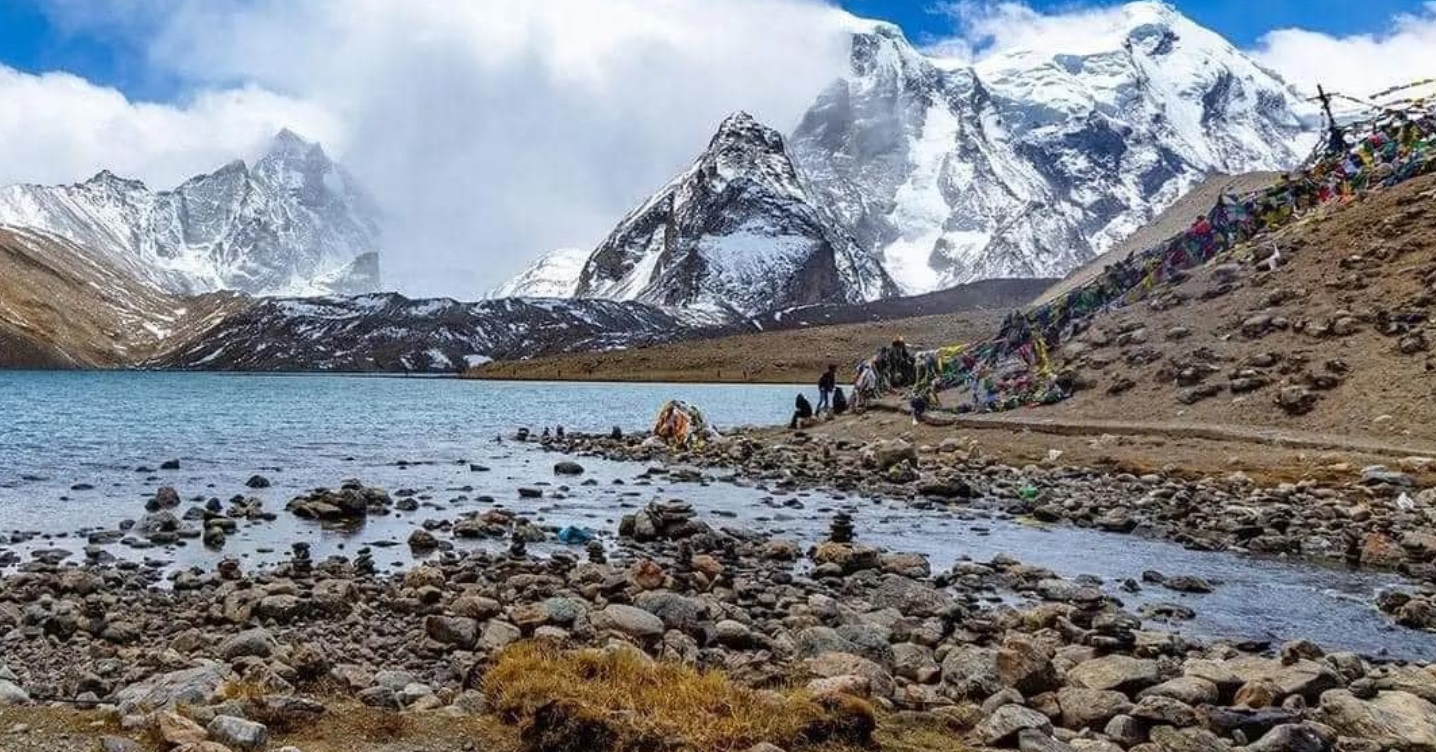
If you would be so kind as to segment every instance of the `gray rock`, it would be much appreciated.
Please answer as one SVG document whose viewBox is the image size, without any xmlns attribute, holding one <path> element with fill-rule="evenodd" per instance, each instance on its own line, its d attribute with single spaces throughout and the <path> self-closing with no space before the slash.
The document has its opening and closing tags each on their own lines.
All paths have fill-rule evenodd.
<svg viewBox="0 0 1436 752">
<path fill-rule="evenodd" d="M 586 471 L 578 462 L 568 461 L 560 461 L 553 466 L 554 474 L 574 476 L 581 475 Z"/>
<path fill-rule="evenodd" d="M 122 737 L 110 736 L 102 736 L 99 741 L 99 752 L 143 752 L 143 747 L 137 742 Z"/>
<path fill-rule="evenodd" d="M 893 678 L 881 665 L 860 656 L 843 653 L 825 653 L 806 661 L 807 670 L 815 676 L 823 678 L 832 678 L 844 676 L 857 676 L 866 680 L 873 694 L 882 697 L 888 697 L 893 693 L 895 685 Z"/>
<path fill-rule="evenodd" d="M 1000 672 L 997 663 L 997 649 L 963 645 L 955 648 L 948 653 L 942 664 L 942 679 L 954 699 L 980 702 L 1003 688 Z"/>
<path fill-rule="evenodd" d="M 796 656 L 800 658 L 810 658 L 828 652 L 859 654 L 860 648 L 844 638 L 834 629 L 827 627 L 810 627 L 801 630 L 794 638 Z"/>
<path fill-rule="evenodd" d="M 251 629 L 233 635 L 225 639 L 219 646 L 219 655 L 227 660 L 232 660 L 245 657 L 267 658 L 272 655 L 277 644 L 275 640 L 268 630 L 262 629 Z"/>
<path fill-rule="evenodd" d="M 690 631 L 707 615 L 707 604 L 700 600 L 665 591 L 649 591 L 640 594 L 635 600 L 636 606 L 660 618 L 667 629 L 676 629 L 682 631 Z"/>
<path fill-rule="evenodd" d="M 1197 724 L 1196 712 L 1192 707 L 1178 700 L 1157 695 L 1149 695 L 1141 700 L 1130 713 L 1133 717 L 1156 724 L 1164 724 L 1179 727 L 1187 727 Z"/>
<path fill-rule="evenodd" d="M 479 626 L 476 620 L 465 617 L 451 617 L 432 615 L 425 619 L 425 632 L 432 639 L 443 644 L 455 646 L 465 649 L 470 649 L 475 645 L 479 634 Z"/>
<path fill-rule="evenodd" d="M 0 707 L 6 706 L 23 705 L 30 703 L 30 698 L 27 692 L 17 685 L 7 680 L 0 679 Z"/>
<path fill-rule="evenodd" d="M 1436 706 L 1412 694 L 1397 691 L 1383 692 L 1372 700 L 1360 700 L 1347 690 L 1332 690 L 1322 694 L 1320 701 L 1321 720 L 1342 736 L 1372 740 L 1381 746 L 1405 752 L 1436 752 Z"/>
<path fill-rule="evenodd" d="M 592 624 L 595 629 L 601 631 L 605 630 L 618 632 L 639 639 L 654 639 L 662 636 L 664 629 L 663 621 L 658 617 L 640 608 L 618 604 L 611 604 L 592 616 Z"/>
<path fill-rule="evenodd" d="M 1016 735 L 1025 728 L 1039 731 L 1046 735 L 1050 735 L 1052 731 L 1051 720 L 1041 713 L 1023 706 L 1009 704 L 1001 707 L 978 724 L 973 732 L 973 737 L 985 746 L 994 746 Z"/>
<path fill-rule="evenodd" d="M 1022 752 L 1075 752 L 1074 748 L 1068 744 L 1053 737 L 1037 729 L 1022 729 L 1018 735 L 1018 749 Z"/>
<path fill-rule="evenodd" d="M 1216 703 L 1220 696 L 1217 685 L 1205 679 L 1193 676 L 1182 676 L 1140 691 L 1138 699 L 1150 696 L 1168 697 L 1193 706 Z"/>
<path fill-rule="evenodd" d="M 521 639 L 521 630 L 515 625 L 500 620 L 491 620 L 485 624 L 481 635 L 478 639 L 478 646 L 484 650 L 490 652 L 497 651 Z"/>
<path fill-rule="evenodd" d="M 1247 752 L 1329 752 L 1336 748 L 1337 736 L 1333 730 L 1328 727 L 1309 722 L 1294 724 L 1285 724 L 1276 727 L 1246 748 Z"/>
<path fill-rule="evenodd" d="M 1231 744 L 1205 729 L 1195 728 L 1176 729 L 1170 726 L 1156 726 L 1150 731 L 1151 742 L 1164 752 L 1223 752 L 1231 748 Z"/>
<path fill-rule="evenodd" d="M 373 683 L 379 686 L 388 688 L 397 692 L 407 686 L 416 682 L 412 674 L 404 671 L 385 670 L 375 673 L 373 677 Z"/>
<path fill-rule="evenodd" d="M 222 684 L 233 676 L 227 664 L 208 662 L 200 666 L 156 676 L 123 688 L 114 694 L 113 701 L 124 713 L 144 712 L 182 705 L 205 705 L 218 691 Z"/>
<path fill-rule="evenodd" d="M 1158 664 L 1154 660 L 1139 659 L 1121 655 L 1110 655 L 1082 662 L 1068 671 L 1067 678 L 1070 684 L 1091 689 L 1134 691 L 1157 684 L 1160 679 Z"/>
<path fill-rule="evenodd" d="M 241 752 L 257 752 L 264 749 L 268 742 L 269 733 L 266 726 L 240 718 L 226 715 L 218 715 L 205 728 L 213 740 Z"/>
<path fill-rule="evenodd" d="M 1057 693 L 1059 706 L 1061 710 L 1061 723 L 1063 727 L 1074 730 L 1081 730 L 1085 728 L 1102 729 L 1112 718 L 1129 712 L 1133 706 L 1129 699 L 1120 692 L 1105 690 L 1096 690 L 1074 687 L 1062 687 Z"/>
</svg>

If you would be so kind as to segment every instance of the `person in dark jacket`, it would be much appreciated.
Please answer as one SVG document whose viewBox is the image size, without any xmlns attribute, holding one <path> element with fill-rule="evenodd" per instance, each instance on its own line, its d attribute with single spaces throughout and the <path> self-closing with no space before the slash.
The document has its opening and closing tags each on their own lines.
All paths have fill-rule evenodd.
<svg viewBox="0 0 1436 752">
<path fill-rule="evenodd" d="M 820 377 L 818 382 L 819 400 L 816 410 L 819 414 L 826 409 L 832 411 L 832 396 L 836 386 L 837 365 L 830 364 L 827 369 Z"/>
<path fill-rule="evenodd" d="M 832 399 L 832 412 L 836 415 L 841 415 L 847 412 L 849 406 L 848 401 L 846 396 L 841 388 L 835 388 Z"/>
<path fill-rule="evenodd" d="M 789 426 L 789 430 L 795 430 L 801 427 L 804 422 L 811 420 L 814 414 L 813 407 L 803 394 L 799 393 L 796 398 L 795 403 L 795 410 Z"/>
</svg>

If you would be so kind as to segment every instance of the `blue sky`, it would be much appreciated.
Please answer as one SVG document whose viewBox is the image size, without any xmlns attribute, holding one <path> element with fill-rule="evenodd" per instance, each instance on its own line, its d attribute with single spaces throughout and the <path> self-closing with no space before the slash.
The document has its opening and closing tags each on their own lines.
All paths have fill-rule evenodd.
<svg viewBox="0 0 1436 752">
<path fill-rule="evenodd" d="M 1238 46 L 1249 47 L 1270 29 L 1297 27 L 1340 36 L 1381 32 L 1389 28 L 1394 15 L 1420 11 L 1423 0 L 1214 0 L 1178 0 L 1174 3 L 1183 13 L 1197 22 L 1220 33 Z M 842 5 L 858 15 L 888 19 L 901 25 L 910 37 L 917 39 L 950 35 L 954 31 L 952 17 L 934 9 L 942 4 L 921 0 L 842 0 Z M 1055 12 L 1081 6 L 1121 4 L 1113 2 L 1074 3 L 1069 0 L 1034 0 L 1025 4 L 1040 11 Z"/>
<path fill-rule="evenodd" d="M 116 87 L 135 100 L 172 101 L 184 91 L 179 78 L 147 63 L 141 35 L 105 33 L 94 26 L 75 28 L 59 22 L 45 10 L 48 0 L 0 0 L 0 63 L 32 74 L 60 70 L 76 74 L 98 84 Z M 1241 47 L 1251 46 L 1272 29 L 1298 27 L 1339 36 L 1387 32 L 1397 14 L 1420 12 L 1424 0 L 1180 0 L 1175 4 L 1192 19 L 1222 34 Z M 940 12 L 941 0 L 840 0 L 842 6 L 860 15 L 897 22 L 918 43 L 958 34 L 952 14 Z M 1057 12 L 1079 6 L 1117 4 L 1110 2 L 1073 3 L 1069 0 L 1033 0 L 1025 4 L 1042 11 Z"/>
</svg>

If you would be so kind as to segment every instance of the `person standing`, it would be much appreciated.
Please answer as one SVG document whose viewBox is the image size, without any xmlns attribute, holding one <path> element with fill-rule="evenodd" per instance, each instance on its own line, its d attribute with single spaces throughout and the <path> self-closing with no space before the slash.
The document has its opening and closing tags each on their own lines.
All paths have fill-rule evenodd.
<svg viewBox="0 0 1436 752">
<path fill-rule="evenodd" d="M 823 373 L 818 382 L 819 400 L 816 412 L 821 413 L 826 409 L 831 412 L 832 406 L 832 396 L 836 386 L 837 365 L 829 364 L 827 371 Z"/>
</svg>

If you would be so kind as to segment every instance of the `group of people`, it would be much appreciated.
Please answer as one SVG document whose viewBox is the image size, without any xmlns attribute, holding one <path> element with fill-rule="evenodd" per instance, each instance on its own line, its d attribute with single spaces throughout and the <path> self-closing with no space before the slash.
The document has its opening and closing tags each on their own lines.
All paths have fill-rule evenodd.
<svg viewBox="0 0 1436 752">
<path fill-rule="evenodd" d="M 800 392 L 795 399 L 795 409 L 789 426 L 790 430 L 796 430 L 809 424 L 817 417 L 825 413 L 829 415 L 840 415 L 848 411 L 849 407 L 848 399 L 842 388 L 837 385 L 837 365 L 830 363 L 827 369 L 818 380 L 819 401 L 816 407 Z"/>
</svg>

